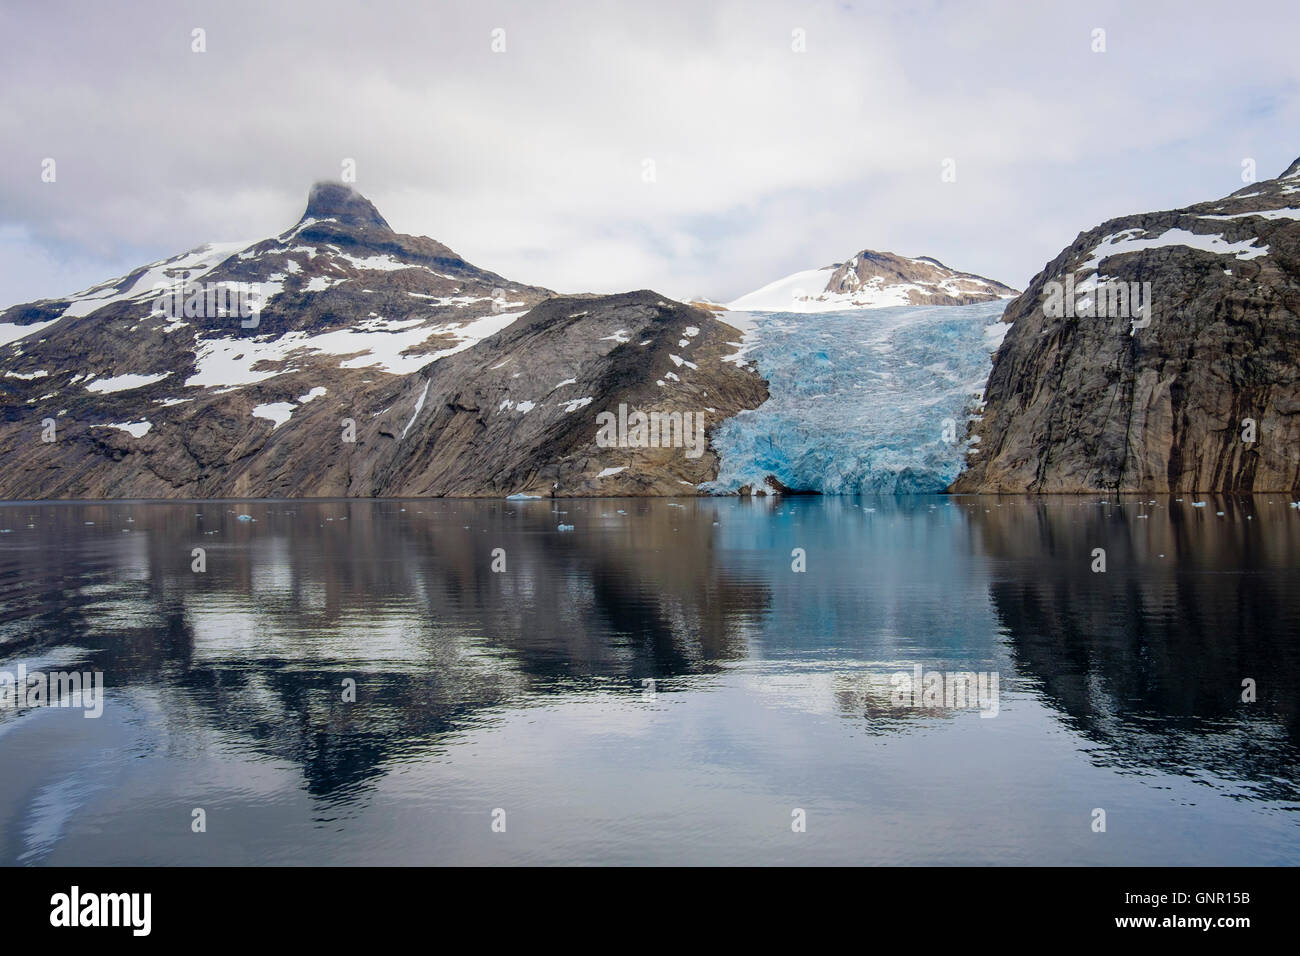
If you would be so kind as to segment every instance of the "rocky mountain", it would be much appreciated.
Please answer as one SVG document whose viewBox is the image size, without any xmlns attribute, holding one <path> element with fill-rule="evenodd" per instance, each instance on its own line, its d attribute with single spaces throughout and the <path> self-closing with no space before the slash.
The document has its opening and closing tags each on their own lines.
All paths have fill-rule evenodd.
<svg viewBox="0 0 1300 956">
<path fill-rule="evenodd" d="M 290 230 L 264 241 L 203 246 L 68 297 L 11 307 L 0 314 L 0 498 L 459 495 L 688 494 L 718 471 L 708 440 L 716 423 L 766 399 L 766 383 L 735 354 L 740 333 L 706 312 L 645 291 L 622 295 L 564 297 L 481 270 L 433 239 L 396 234 L 370 202 L 343 184 L 314 185 L 304 215 Z M 599 443 L 597 416 L 604 411 L 618 423 Z M 651 419 L 651 436 L 637 414 Z"/>
<path fill-rule="evenodd" d="M 1017 291 L 1001 283 L 970 273 L 959 272 L 930 257 L 911 258 L 866 249 L 846 261 L 822 268 L 799 272 L 740 297 L 727 305 L 731 310 L 774 311 L 804 313 L 914 305 L 965 305 L 1015 297 Z"/>
<path fill-rule="evenodd" d="M 1278 178 L 1248 185 L 1224 198 L 1174 210 L 1120 217 L 1077 236 L 1005 311 L 1010 328 L 996 356 L 984 396 L 985 408 L 971 430 L 978 447 L 951 490 L 961 492 L 1085 492 L 1300 491 L 1300 163 L 1298 159 Z"/>
</svg>

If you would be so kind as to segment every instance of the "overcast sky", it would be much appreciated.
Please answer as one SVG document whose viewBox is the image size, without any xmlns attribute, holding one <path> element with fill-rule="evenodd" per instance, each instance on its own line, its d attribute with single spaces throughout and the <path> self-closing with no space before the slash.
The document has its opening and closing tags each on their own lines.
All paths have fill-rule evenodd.
<svg viewBox="0 0 1300 956">
<path fill-rule="evenodd" d="M 981 2 L 811 3 L 686 0 L 604 3 L 492 2 L 4 2 L 0 22 L 0 305 L 67 293 L 209 240 L 255 239 L 280 232 L 299 218 L 311 181 L 340 178 L 345 158 L 356 160 L 356 184 L 398 231 L 433 236 L 476 264 L 513 279 L 569 292 L 651 288 L 676 297 L 701 294 L 725 300 L 795 271 L 845 259 L 862 248 L 923 255 L 1021 287 L 1080 232 L 1111 216 L 1216 198 L 1242 186 L 1242 160 L 1255 159 L 1261 179 L 1276 175 L 1300 154 L 1300 8 L 1288 2 Z M 206 53 L 191 52 L 193 29 L 205 30 Z M 41 181 L 45 158 L 55 159 L 55 183 Z M 953 159 L 956 182 L 942 182 L 944 160 Z M 1105 29 L 1105 52 L 1092 52 L 1097 28 Z M 497 29 L 504 31 L 504 53 L 491 49 Z"/>
</svg>

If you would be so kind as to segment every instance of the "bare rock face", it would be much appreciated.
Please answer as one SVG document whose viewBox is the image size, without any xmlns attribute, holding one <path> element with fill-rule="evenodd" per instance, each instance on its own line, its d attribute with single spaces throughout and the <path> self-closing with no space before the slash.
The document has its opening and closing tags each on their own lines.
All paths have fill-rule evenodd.
<svg viewBox="0 0 1300 956">
<path fill-rule="evenodd" d="M 652 291 L 610 296 L 554 298 L 542 304 L 497 335 L 410 378 L 389 409 L 369 426 L 363 440 L 374 447 L 350 491 L 357 494 L 487 496 L 696 495 L 696 485 L 716 478 L 719 460 L 708 442 L 715 425 L 742 410 L 756 407 L 768 398 L 767 385 L 755 372 L 730 361 L 741 333 L 701 309 L 666 300 Z M 646 415 L 646 428 L 637 435 L 636 413 Z"/>
<path fill-rule="evenodd" d="M 370 201 L 344 184 L 331 182 L 318 182 L 310 188 L 307 207 L 302 220 L 332 221 L 344 226 L 364 229 L 368 228 L 391 231 L 391 227 Z"/>
<path fill-rule="evenodd" d="M 689 494 L 718 470 L 711 450 L 689 458 L 682 448 L 605 448 L 595 444 L 594 413 L 607 407 L 702 411 L 708 431 L 726 415 L 763 402 L 767 385 L 751 369 L 723 360 L 739 333 L 706 313 L 648 293 L 563 299 L 478 268 L 433 239 L 396 234 L 370 202 L 344 185 L 328 183 L 313 186 L 304 216 L 292 229 L 264 241 L 201 247 L 66 298 L 31 303 L 0 311 L 0 498 L 367 496 L 403 494 Z"/>
<path fill-rule="evenodd" d="M 1011 326 L 996 357 L 984 396 L 985 408 L 971 430 L 978 441 L 969 465 L 949 489 L 955 492 L 1300 492 L 1300 159 L 1277 179 L 1249 185 L 1224 198 L 1183 209 L 1119 217 L 1081 235 L 1041 272 L 1005 312 Z"/>
</svg>

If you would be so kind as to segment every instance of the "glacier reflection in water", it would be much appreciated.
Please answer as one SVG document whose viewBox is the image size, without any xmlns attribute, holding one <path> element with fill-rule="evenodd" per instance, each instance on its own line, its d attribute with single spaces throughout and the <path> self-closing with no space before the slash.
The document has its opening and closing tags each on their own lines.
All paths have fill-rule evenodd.
<svg viewBox="0 0 1300 956">
<path fill-rule="evenodd" d="M 1300 863 L 1300 561 L 1300 513 L 1276 496 L 1211 499 L 1212 508 L 1173 499 L 903 497 L 643 500 L 13 503 L 0 508 L 0 667 L 102 669 L 109 692 L 102 719 L 50 707 L 0 712 L 0 860 L 7 863 Z M 891 678 L 919 665 L 927 671 L 998 673 L 1001 702 L 992 720 L 971 709 L 894 707 Z M 193 808 L 206 810 L 208 833 L 190 832 Z M 1107 809 L 1108 832 L 1091 832 L 1094 807 Z M 1107 573 L 1090 571 L 1095 547 L 1107 549 Z M 207 572 L 191 571 L 192 548 L 206 548 Z M 1241 680 L 1257 681 L 1258 701 L 1241 702 Z M 807 833 L 791 832 L 793 809 L 807 811 Z M 507 832 L 491 832 L 493 809 L 507 811 Z M 807 572 L 791 571 L 793 549 L 807 552 Z M 496 548 L 505 549 L 506 571 L 491 571 Z M 344 681 L 356 681 L 356 703 L 343 701 Z"/>
</svg>

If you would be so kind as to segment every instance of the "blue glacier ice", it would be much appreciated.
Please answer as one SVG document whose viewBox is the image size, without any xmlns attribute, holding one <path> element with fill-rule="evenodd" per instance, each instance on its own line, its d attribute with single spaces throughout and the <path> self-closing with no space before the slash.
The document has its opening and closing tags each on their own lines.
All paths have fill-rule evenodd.
<svg viewBox="0 0 1300 956">
<path fill-rule="evenodd" d="M 754 313 L 744 340 L 744 358 L 753 360 L 770 385 L 770 399 L 757 409 L 743 412 L 719 425 L 712 438 L 722 460 L 717 480 L 700 487 L 715 493 L 731 493 L 746 485 L 761 488 L 769 474 L 793 490 L 834 494 L 901 494 L 941 492 L 961 470 L 969 444 L 963 437 L 991 370 L 991 358 L 1007 328 L 1000 320 L 1006 300 L 956 307 L 913 306 L 816 314 Z"/>
</svg>

